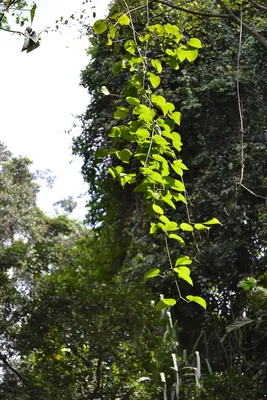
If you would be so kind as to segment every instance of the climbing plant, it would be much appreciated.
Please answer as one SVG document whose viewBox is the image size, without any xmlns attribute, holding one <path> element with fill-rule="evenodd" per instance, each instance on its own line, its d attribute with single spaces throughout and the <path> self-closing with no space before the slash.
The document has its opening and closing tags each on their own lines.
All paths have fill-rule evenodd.
<svg viewBox="0 0 267 400">
<path fill-rule="evenodd" d="M 182 254 L 173 262 L 169 249 L 169 240 L 176 240 L 182 248 L 186 247 L 183 232 L 191 232 L 193 236 L 193 242 L 197 245 L 194 235 L 195 231 L 209 230 L 212 225 L 221 223 L 215 218 L 201 223 L 193 221 L 190 215 L 187 194 L 183 177 L 184 172 L 188 169 L 179 156 L 182 146 L 181 135 L 176 131 L 180 124 L 181 114 L 175 107 L 173 103 L 167 101 L 160 89 L 161 76 L 168 67 L 178 70 L 181 63 L 185 61 L 192 62 L 197 58 L 199 49 L 203 46 L 198 38 L 187 38 L 182 34 L 177 26 L 169 23 L 163 24 L 150 24 L 149 8 L 146 4 L 146 22 L 140 31 L 134 25 L 133 12 L 145 6 L 136 7 L 131 10 L 125 0 L 124 9 L 105 20 L 97 20 L 93 27 L 95 33 L 100 35 L 106 34 L 106 46 L 112 46 L 116 41 L 124 40 L 124 53 L 113 67 L 113 71 L 115 75 L 126 69 L 131 73 L 128 83 L 123 103 L 116 107 L 113 118 L 116 122 L 109 133 L 109 137 L 113 139 L 113 146 L 107 149 L 101 148 L 96 153 L 97 162 L 109 163 L 108 170 L 112 177 L 120 182 L 121 186 L 136 184 L 134 191 L 143 193 L 146 203 L 147 212 L 151 218 L 150 225 L 150 234 L 163 236 L 165 243 L 168 261 L 168 266 L 163 272 L 158 268 L 150 269 L 145 275 L 145 279 L 156 277 L 164 277 L 172 275 L 177 289 L 177 299 L 171 298 L 162 298 L 156 305 L 156 310 L 160 311 L 176 304 L 177 300 L 183 300 L 187 302 L 196 302 L 206 309 L 206 302 L 202 297 L 182 294 L 179 285 L 179 279 L 186 281 L 189 285 L 193 285 L 189 266 L 193 261 L 188 255 Z M 187 221 L 178 221 L 170 220 L 166 215 L 166 207 L 170 207 L 175 210 L 178 203 L 183 203 L 186 209 Z M 123 39 L 124 29 L 131 29 L 131 39 Z M 112 95 L 104 85 L 101 92 L 108 96 Z M 156 56 L 150 57 L 152 47 Z"/>
</svg>

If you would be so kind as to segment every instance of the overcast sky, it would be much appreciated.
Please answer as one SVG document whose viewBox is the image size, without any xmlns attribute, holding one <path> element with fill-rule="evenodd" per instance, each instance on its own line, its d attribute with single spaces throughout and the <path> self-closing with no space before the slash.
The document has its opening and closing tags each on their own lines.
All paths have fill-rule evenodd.
<svg viewBox="0 0 267 400">
<path fill-rule="evenodd" d="M 63 198 L 70 196 L 76 197 L 86 192 L 87 188 L 84 184 L 80 171 L 82 160 L 71 155 L 71 136 L 66 134 L 64 130 L 69 130 L 75 120 L 75 115 L 82 113 L 89 101 L 87 91 L 79 86 L 80 78 L 80 71 L 88 64 L 88 57 L 85 50 L 88 46 L 88 38 L 84 37 L 80 38 L 76 28 L 63 29 L 63 35 L 50 31 L 42 35 L 41 47 L 29 53 L 21 52 L 23 37 L 18 35 L 0 31 L 1 61 L 0 65 L 1 79 L 0 113 L 1 117 L 0 140 L 5 143 L 10 151 L 15 155 L 28 156 L 34 163 L 34 169 L 51 169 L 56 178 L 53 189 L 47 189 L 44 182 L 38 198 L 39 206 L 49 214 L 53 213 L 53 203 Z M 81 9 L 82 0 L 36 0 L 37 6 L 36 15 L 33 25 L 34 30 L 39 32 L 49 26 L 54 28 L 56 20 L 63 16 L 66 20 L 75 11 Z M 91 8 L 95 4 L 98 19 L 103 15 L 109 0 L 93 1 L 87 6 L 90 16 L 96 10 Z M 77 218 L 83 218 L 85 213 L 85 206 L 86 196 L 79 200 L 77 209 L 72 215 Z M 80 131 L 76 130 L 74 134 L 78 135 Z M 17 25 L 11 28 L 19 29 Z"/>
</svg>

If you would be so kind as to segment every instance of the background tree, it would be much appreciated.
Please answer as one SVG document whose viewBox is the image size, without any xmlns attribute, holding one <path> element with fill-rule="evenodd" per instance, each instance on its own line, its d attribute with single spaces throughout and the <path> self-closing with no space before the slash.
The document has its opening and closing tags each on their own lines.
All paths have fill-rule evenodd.
<svg viewBox="0 0 267 400">
<path fill-rule="evenodd" d="M 266 141 L 265 128 L 266 122 L 264 72 L 266 57 L 264 43 L 244 26 L 244 21 L 250 18 L 250 26 L 263 37 L 266 29 L 266 19 L 263 13 L 257 13 L 259 4 L 245 3 L 242 11 L 240 2 L 218 4 L 228 14 L 221 18 L 212 18 L 204 14 L 203 3 L 187 3 L 190 12 L 181 9 L 182 3 L 173 1 L 171 7 L 164 1 L 159 7 L 150 6 L 150 16 L 153 23 L 176 22 L 188 34 L 196 36 L 202 40 L 203 48 L 195 65 L 184 64 L 176 71 L 169 70 L 161 77 L 162 93 L 182 111 L 181 133 L 183 140 L 183 158 L 190 170 L 184 177 L 190 200 L 193 221 L 204 220 L 215 214 L 224 226 L 207 234 L 200 233 L 196 238 L 199 248 L 189 247 L 190 256 L 198 261 L 193 266 L 194 279 L 197 283 L 193 293 L 200 293 L 211 300 L 206 315 L 193 306 L 179 304 L 174 310 L 181 329 L 181 342 L 183 347 L 193 349 L 199 335 L 205 332 L 198 344 L 203 350 L 203 359 L 207 356 L 214 372 L 234 368 L 233 377 L 240 376 L 241 371 L 255 382 L 251 385 L 256 394 L 257 379 L 246 366 L 256 358 L 257 354 L 242 350 L 232 337 L 221 346 L 219 336 L 223 336 L 225 325 L 234 318 L 241 317 L 247 303 L 237 287 L 239 279 L 250 274 L 257 276 L 265 270 L 265 227 L 266 167 L 265 163 Z M 119 58 L 118 54 L 123 52 L 123 44 L 129 38 L 124 34 L 122 42 L 116 43 L 114 48 L 104 47 L 105 38 L 93 38 L 92 61 L 82 75 L 82 82 L 92 97 L 92 102 L 82 117 L 83 133 L 74 141 L 74 151 L 84 157 L 83 173 L 90 186 L 92 214 L 96 223 L 101 224 L 100 239 L 109 241 L 110 236 L 105 235 L 115 227 L 121 226 L 127 234 L 122 246 L 120 233 L 117 237 L 115 229 L 112 238 L 112 248 L 121 255 L 119 267 L 122 277 L 126 271 L 128 279 L 139 279 L 145 269 L 163 266 L 163 248 L 159 243 L 148 238 L 144 205 L 138 194 L 124 192 L 106 176 L 107 164 L 99 167 L 94 157 L 95 150 L 111 146 L 107 133 L 110 129 L 114 109 L 121 101 L 126 88 L 127 72 L 116 75 Z M 167 296 L 172 295 L 175 289 L 168 280 L 162 283 L 157 280 L 152 283 L 156 294 L 162 290 Z M 137 33 L 145 18 L 141 7 L 133 17 Z M 229 24 L 229 11 L 239 19 L 230 16 L 244 28 L 241 43 L 237 25 Z M 208 12 L 221 12 L 214 2 L 206 3 Z M 266 391 L 266 382 L 260 381 L 261 395 Z M 104 84 L 111 94 L 106 96 L 100 91 Z M 241 119 L 245 128 L 240 134 Z M 171 253 L 177 253 L 177 247 L 172 247 Z M 114 264 L 114 272 L 118 270 L 118 263 Z M 183 218 L 183 211 L 179 209 L 178 214 Z M 238 110 L 241 105 L 241 118 Z M 231 381 L 234 390 L 234 377 Z M 124 6 L 118 1 L 118 7 Z M 158 57 L 155 51 L 153 58 Z M 237 78 L 239 89 L 237 94 Z M 241 100 L 238 104 L 238 94 Z M 135 3 L 134 8 L 140 5 Z"/>
</svg>

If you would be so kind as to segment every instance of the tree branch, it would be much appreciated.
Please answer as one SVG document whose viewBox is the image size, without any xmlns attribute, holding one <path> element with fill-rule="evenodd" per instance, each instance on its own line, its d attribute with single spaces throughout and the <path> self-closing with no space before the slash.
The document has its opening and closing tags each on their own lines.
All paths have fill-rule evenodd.
<svg viewBox="0 0 267 400">
<path fill-rule="evenodd" d="M 8 32 L 14 33 L 25 36 L 25 34 L 23 32 L 11 30 L 9 29 L 7 29 L 0 27 L 0 31 L 1 30 Z"/>
<path fill-rule="evenodd" d="M 200 16 L 211 18 L 227 18 L 229 17 L 228 14 L 220 14 L 208 13 L 200 11 L 195 11 L 181 7 L 167 1 L 161 0 L 154 0 L 155 3 L 159 3 L 167 6 L 171 8 L 176 9 L 180 11 L 182 11 L 186 13 L 195 15 Z"/>
<path fill-rule="evenodd" d="M 244 30 L 252 36 L 260 43 L 266 48 L 267 48 L 267 40 L 261 35 L 248 25 L 244 22 L 239 19 L 232 11 L 232 10 L 228 8 L 225 3 L 221 0 L 217 0 L 217 2 L 221 7 L 221 8 L 225 10 L 230 18 L 236 23 L 240 25 L 241 22 L 242 24 L 242 26 Z"/>
<path fill-rule="evenodd" d="M 26 381 L 24 377 L 13 367 L 9 363 L 6 359 L 6 357 L 0 353 L 0 359 L 6 367 L 12 371 L 23 383 L 26 383 Z"/>
<path fill-rule="evenodd" d="M 255 8 L 260 9 L 258 10 L 263 11 L 267 12 L 267 7 L 262 5 L 258 3 L 253 1 L 252 3 L 254 4 Z"/>
</svg>

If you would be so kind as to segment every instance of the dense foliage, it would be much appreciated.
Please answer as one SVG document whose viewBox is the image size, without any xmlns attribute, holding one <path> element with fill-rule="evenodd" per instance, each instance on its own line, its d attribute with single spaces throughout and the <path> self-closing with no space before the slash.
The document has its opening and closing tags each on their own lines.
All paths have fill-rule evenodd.
<svg viewBox="0 0 267 400">
<path fill-rule="evenodd" d="M 257 390 L 262 396 L 266 391 L 266 382 L 262 380 L 266 366 L 260 362 L 261 357 L 254 345 L 251 352 L 252 334 L 243 339 L 245 333 L 231 333 L 221 342 L 226 326 L 236 319 L 242 318 L 247 305 L 245 295 L 238 289 L 238 282 L 244 277 L 250 275 L 257 277 L 265 271 L 266 260 L 265 251 L 266 230 L 265 226 L 266 164 L 266 122 L 264 73 L 266 62 L 266 50 L 257 38 L 244 29 L 241 48 L 238 26 L 230 24 L 228 19 L 215 19 L 176 10 L 175 5 L 182 6 L 173 2 L 173 8 L 164 2 L 160 6 L 149 10 L 152 23 L 170 23 L 174 21 L 190 35 L 197 36 L 204 44 L 198 58 L 193 64 L 184 64 L 176 71 L 165 69 L 157 94 L 162 94 L 182 112 L 180 131 L 183 143 L 182 157 L 189 169 L 184 178 L 189 196 L 190 213 L 193 221 L 204 221 L 215 215 L 221 222 L 223 227 L 195 235 L 198 247 L 191 246 L 187 249 L 192 258 L 196 258 L 192 274 L 196 283 L 194 291 L 211 300 L 205 314 L 195 307 L 181 304 L 174 310 L 179 322 L 181 345 L 189 350 L 202 349 L 202 359 L 208 358 L 212 371 L 229 371 L 229 382 L 237 399 L 243 395 L 235 393 L 234 377 L 244 372 L 257 397 Z M 109 240 L 112 227 L 122 229 L 129 241 L 121 243 L 121 234 L 114 250 L 121 254 L 121 274 L 128 279 L 140 279 L 144 272 L 155 266 L 163 270 L 166 263 L 163 244 L 147 235 L 148 228 L 145 207 L 138 193 L 134 193 L 126 186 L 123 190 L 115 181 L 113 185 L 107 172 L 108 162 L 104 167 L 95 163 L 95 150 L 110 147 L 112 142 L 108 134 L 113 125 L 113 116 L 116 106 L 122 105 L 127 88 L 127 69 L 116 75 L 116 64 L 124 52 L 123 45 L 128 38 L 124 30 L 123 43 L 115 41 L 113 47 L 106 46 L 106 36 L 92 38 L 92 61 L 82 76 L 83 85 L 88 88 L 92 101 L 85 114 L 81 117 L 84 129 L 82 134 L 75 142 L 75 151 L 84 157 L 84 175 L 90 186 L 92 214 L 88 215 L 91 223 L 102 224 L 100 235 L 102 241 Z M 265 14 L 254 12 L 254 5 L 245 4 L 243 20 L 250 17 L 251 25 L 264 36 L 266 27 Z M 163 283 L 158 280 L 150 283 L 157 294 L 159 290 L 169 297 L 177 291 L 168 277 Z M 242 104 L 242 117 L 245 128 L 242 144 L 236 85 L 237 77 Z M 138 33 L 146 17 L 138 10 L 133 19 Z M 185 218 L 183 208 L 170 212 L 167 217 Z M 150 58 L 158 58 L 157 50 L 150 49 Z M 108 89 L 110 96 L 100 92 L 103 84 Z M 235 15 L 240 11 L 240 4 L 233 7 Z M 177 254 L 177 246 L 171 246 L 171 254 Z M 220 380 L 219 375 L 214 375 L 215 382 Z M 117 162 L 113 156 L 112 163 L 116 166 Z M 116 240 L 116 229 L 112 241 Z"/>
<path fill-rule="evenodd" d="M 88 33 L 90 38 L 89 61 L 81 76 L 83 86 L 88 89 L 91 101 L 81 118 L 82 132 L 74 141 L 73 150 L 83 158 L 83 171 L 89 194 L 87 225 L 82 225 L 66 216 L 76 206 L 71 198 L 57 203 L 66 213 L 53 218 L 46 216 L 36 205 L 37 184 L 28 159 L 14 157 L 1 143 L 0 152 L 0 236 L 1 284 L 0 305 L 1 365 L 0 399 L 66 399 L 70 400 L 91 399 L 123 400 L 132 399 L 192 399 L 241 400 L 249 397 L 256 400 L 267 396 L 266 284 L 266 176 L 266 122 L 267 109 L 265 75 L 267 61 L 266 36 L 266 5 L 256 2 L 217 0 L 206 1 L 160 0 L 151 2 L 114 0 L 107 20 L 98 22 Z M 156 120 L 169 133 L 153 144 L 152 122 L 135 107 L 148 99 Z M 9 29 L 6 17 L 12 8 L 23 9 L 27 3 L 8 0 L 1 9 L 0 29 Z M 186 303 L 177 294 L 177 280 L 180 292 L 206 299 L 206 311 L 194 302 Z M 175 299 L 173 308 L 155 312 L 154 305 L 161 299 Z M 177 222 L 187 229 L 175 227 L 169 233 L 178 231 L 180 240 L 165 240 L 167 227 Z M 132 78 L 144 65 L 149 91 Z M 178 280 L 170 271 L 168 259 L 178 260 Z M 168 197 L 159 177 L 154 181 L 150 169 L 167 179 Z M 153 35 L 139 41 L 139 61 L 133 33 L 138 37 L 144 33 Z M 143 139 L 129 139 L 129 126 L 132 134 L 142 129 Z M 201 224 L 215 217 L 222 223 L 209 229 L 209 224 Z M 175 199 L 173 194 L 174 178 L 181 183 Z M 178 144 L 172 138 L 176 129 L 181 139 Z M 175 46 L 188 54 L 179 56 Z M 168 48 L 165 57 L 162 50 L 166 44 Z M 144 190 L 133 190 L 139 184 Z M 151 156 L 144 160 L 144 152 Z"/>
</svg>

